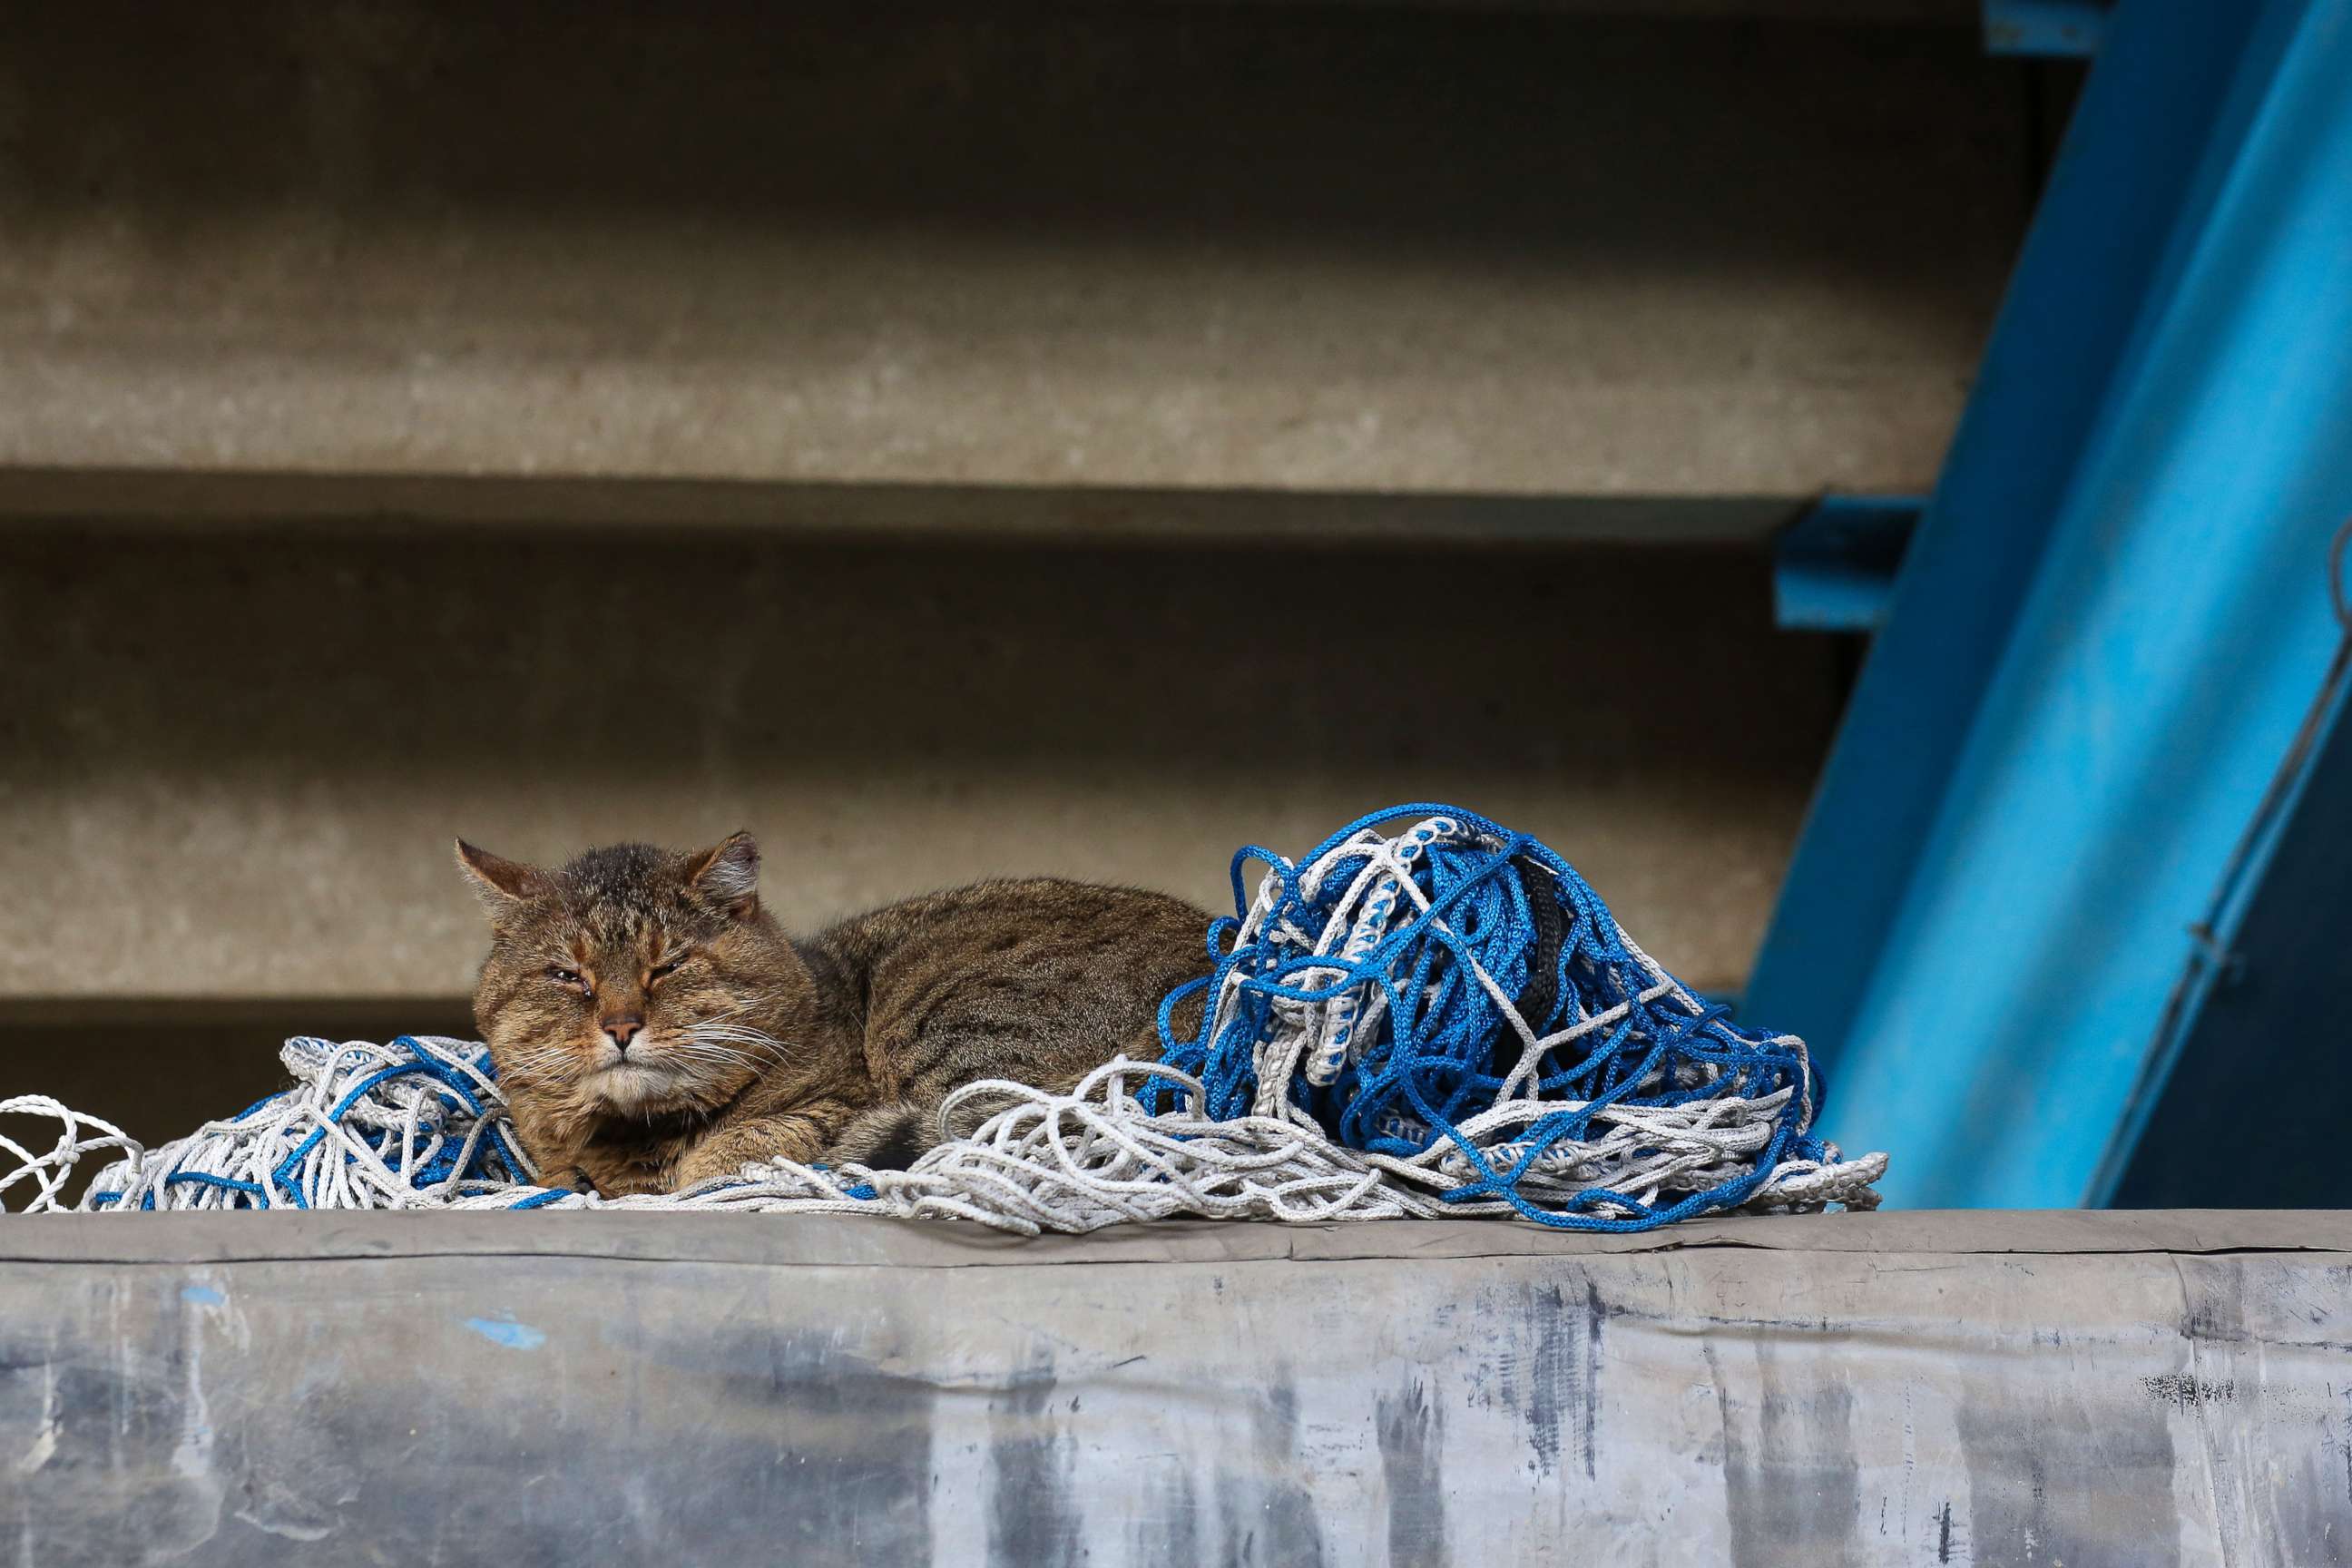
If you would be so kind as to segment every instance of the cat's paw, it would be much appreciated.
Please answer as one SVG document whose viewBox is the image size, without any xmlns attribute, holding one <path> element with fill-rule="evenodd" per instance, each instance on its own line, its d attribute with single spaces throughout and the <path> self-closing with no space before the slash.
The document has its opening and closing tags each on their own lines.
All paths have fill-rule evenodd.
<svg viewBox="0 0 2352 1568">
<path fill-rule="evenodd" d="M 689 1152 L 680 1159 L 673 1168 L 667 1191 L 682 1192 L 718 1176 L 732 1176 L 739 1173 L 740 1160 L 730 1160 L 723 1163 L 709 1159 L 698 1151 Z"/>
</svg>

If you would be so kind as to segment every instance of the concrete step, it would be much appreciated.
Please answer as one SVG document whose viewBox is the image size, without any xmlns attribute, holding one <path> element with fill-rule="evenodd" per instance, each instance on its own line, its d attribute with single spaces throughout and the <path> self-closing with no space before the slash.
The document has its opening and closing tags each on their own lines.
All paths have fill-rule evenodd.
<svg viewBox="0 0 2352 1568">
<path fill-rule="evenodd" d="M 454 835 L 529 859 L 631 837 L 688 844 L 751 826 L 768 847 L 772 903 L 799 924 L 987 873 L 1054 872 L 1162 887 L 1218 907 L 1232 849 L 1253 840 L 1300 852 L 1360 812 L 1406 799 L 1453 799 L 1543 837 L 1581 868 L 1649 949 L 1696 984 L 1729 984 L 1744 973 L 1836 714 L 1837 652 L 1828 639 L 1775 633 L 1763 552 L 1728 548 L 1058 548 L 827 542 L 746 531 L 154 532 L 62 528 L 0 532 L 0 1000 L 457 998 L 468 993 L 483 932 L 449 856 Z"/>
<path fill-rule="evenodd" d="M 1914 490 L 1934 475 L 2026 214 L 2032 159 L 2022 67 L 1981 58 L 1973 30 L 1686 15 L 1343 6 L 929 7 L 347 6 L 280 0 L 204 16 L 116 3 L 46 16 L 0 59 L 0 467 L 105 473 L 577 477 L 900 486 L 1790 500 L 1825 489 Z"/>
</svg>

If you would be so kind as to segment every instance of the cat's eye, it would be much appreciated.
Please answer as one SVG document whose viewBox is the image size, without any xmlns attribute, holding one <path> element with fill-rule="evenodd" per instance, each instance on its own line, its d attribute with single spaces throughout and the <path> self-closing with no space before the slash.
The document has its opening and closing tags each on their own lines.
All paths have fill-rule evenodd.
<svg viewBox="0 0 2352 1568">
<path fill-rule="evenodd" d="M 673 973 L 682 966 L 688 955 L 682 955 L 677 958 L 667 961 L 652 968 L 647 976 L 648 984 L 658 981 Z"/>
<path fill-rule="evenodd" d="M 546 972 L 548 978 L 560 984 L 576 986 L 582 983 L 582 976 L 578 972 L 558 966 L 550 966 Z"/>
</svg>

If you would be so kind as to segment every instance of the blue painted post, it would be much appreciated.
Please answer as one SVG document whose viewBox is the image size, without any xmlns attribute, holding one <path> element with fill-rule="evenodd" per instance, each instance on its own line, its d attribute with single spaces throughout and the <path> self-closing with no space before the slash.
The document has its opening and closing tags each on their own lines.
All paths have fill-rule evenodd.
<svg viewBox="0 0 2352 1568">
<path fill-rule="evenodd" d="M 2248 23 L 2130 323 L 2068 461 L 2035 445 L 2017 458 L 2042 466 L 2046 529 L 2006 542 L 2027 570 L 2007 628 L 1990 639 L 1979 700 L 1955 710 L 1948 689 L 1923 718 L 1957 739 L 1947 774 L 1923 783 L 1927 828 L 1891 879 L 1874 963 L 1852 990 L 1829 1117 L 1831 1134 L 1894 1152 L 1889 1198 L 1908 1205 L 2065 1205 L 2088 1200 L 2207 901 L 2326 668 L 2336 639 L 2325 578 L 2328 540 L 2352 495 L 2352 0 L 2276 0 L 2245 7 L 2126 4 L 2115 19 L 2080 112 L 2131 121 L 2131 96 L 2153 89 L 2110 74 L 2136 59 L 2159 59 L 2198 12 L 2235 12 Z M 1971 578 L 1953 566 L 1983 554 L 1950 534 L 2004 455 L 1963 435 L 1903 580 L 1890 626 L 1929 639 L 1945 618 L 1983 634 L 1985 617 L 1954 597 Z M 2001 323 L 2007 335 L 2061 259 L 2097 279 L 2107 246 L 2090 234 L 2074 256 L 2053 257 L 2038 231 Z M 1990 362 L 1969 425 L 1997 422 L 2008 386 Z M 1849 790 L 1870 782 L 1852 722 L 1840 748 Z M 2034 344 L 1996 342 L 2012 376 L 2030 365 Z M 2066 221 L 2056 205 L 2083 191 L 2053 181 L 2045 228 Z M 2074 373 L 2063 342 L 2051 345 L 2054 375 Z M 1765 985 L 1751 1016 L 1780 1024 Z M 2158 95 L 2144 112 L 2175 111 Z"/>
</svg>

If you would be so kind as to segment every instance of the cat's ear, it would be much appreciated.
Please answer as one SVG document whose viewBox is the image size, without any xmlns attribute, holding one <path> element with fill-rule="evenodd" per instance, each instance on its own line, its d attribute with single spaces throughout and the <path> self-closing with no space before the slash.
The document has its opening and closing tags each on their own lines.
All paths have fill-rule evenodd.
<svg viewBox="0 0 2352 1568">
<path fill-rule="evenodd" d="M 688 857 L 686 881 L 690 890 L 705 903 L 725 910 L 737 919 L 749 920 L 758 913 L 758 876 L 761 859 L 756 841 L 748 831 L 738 831 L 712 848 Z"/>
<path fill-rule="evenodd" d="M 540 868 L 496 856 L 457 838 L 455 847 L 459 865 L 487 909 L 495 916 L 522 901 L 552 890 L 552 880 Z"/>
</svg>

